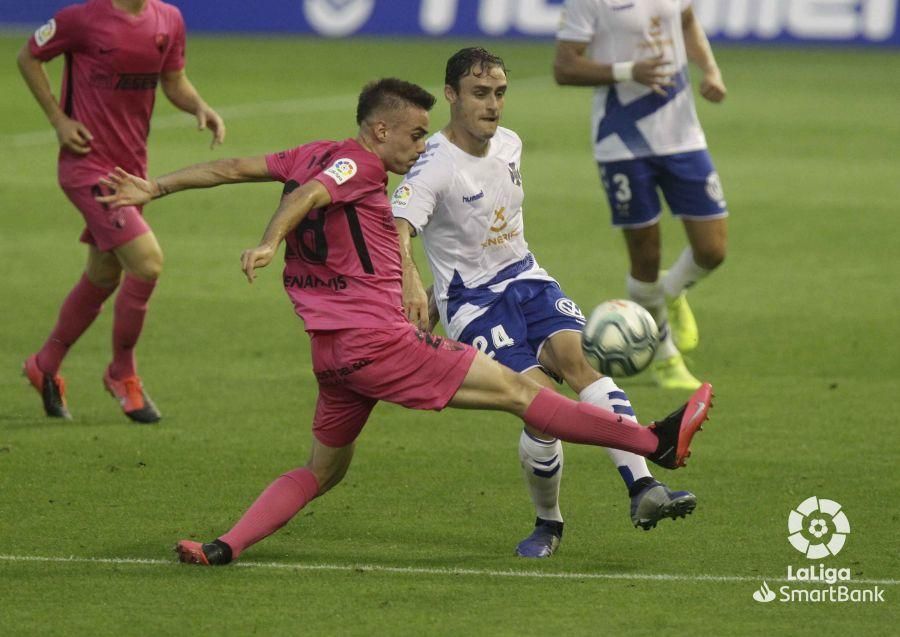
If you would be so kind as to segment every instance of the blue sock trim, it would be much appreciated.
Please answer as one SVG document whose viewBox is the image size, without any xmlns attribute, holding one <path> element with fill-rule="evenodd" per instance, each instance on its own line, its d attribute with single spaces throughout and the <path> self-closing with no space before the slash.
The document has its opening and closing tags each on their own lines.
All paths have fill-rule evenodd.
<svg viewBox="0 0 900 637">
<path fill-rule="evenodd" d="M 622 465 L 624 466 L 618 466 L 617 468 L 622 478 L 626 485 L 629 489 L 635 481 L 632 473 L 629 467 Z"/>
</svg>

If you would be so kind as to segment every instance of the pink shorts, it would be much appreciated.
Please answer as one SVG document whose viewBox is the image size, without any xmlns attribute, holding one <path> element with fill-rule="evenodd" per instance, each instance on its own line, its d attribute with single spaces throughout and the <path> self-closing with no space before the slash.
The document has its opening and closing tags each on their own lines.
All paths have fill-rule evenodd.
<svg viewBox="0 0 900 637">
<path fill-rule="evenodd" d="M 320 386 L 312 432 L 320 442 L 331 447 L 342 447 L 354 441 L 364 426 L 371 411 L 380 399 L 414 409 L 441 410 L 446 406 L 462 384 L 477 351 L 468 345 L 420 331 L 410 324 L 395 324 L 381 328 L 351 329 L 311 333 L 312 367 Z"/>
<path fill-rule="evenodd" d="M 81 213 L 85 221 L 86 227 L 80 238 L 81 242 L 96 246 L 100 251 L 109 251 L 126 243 L 150 231 L 150 227 L 144 219 L 140 208 L 132 206 L 113 209 L 109 209 L 107 205 L 97 202 L 94 197 L 102 192 L 100 184 L 91 186 L 63 187 L 63 191 Z"/>
</svg>

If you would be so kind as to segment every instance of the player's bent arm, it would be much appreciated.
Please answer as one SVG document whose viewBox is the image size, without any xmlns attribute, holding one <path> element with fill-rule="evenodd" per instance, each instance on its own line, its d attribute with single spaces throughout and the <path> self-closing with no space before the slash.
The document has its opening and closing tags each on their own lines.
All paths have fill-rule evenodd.
<svg viewBox="0 0 900 637">
<path fill-rule="evenodd" d="M 559 85 L 590 86 L 609 85 L 619 82 L 632 80 L 648 87 L 661 96 L 666 96 L 665 87 L 673 85 L 671 70 L 667 70 L 668 62 L 662 54 L 650 58 L 634 61 L 618 62 L 614 64 L 604 64 L 589 59 L 586 55 L 588 43 L 558 40 L 554 62 L 554 78 Z"/>
<path fill-rule="evenodd" d="M 414 231 L 410 223 L 405 219 L 395 217 L 395 224 L 397 229 L 399 240 L 402 270 L 402 297 L 404 309 L 410 321 L 419 328 L 426 330 L 430 329 L 428 296 L 425 291 L 418 268 L 414 260 L 411 239 Z"/>
<path fill-rule="evenodd" d="M 31 92 L 51 123 L 65 115 L 52 92 L 49 81 L 43 62 L 32 55 L 27 43 L 21 49 L 17 57 L 17 65 L 22 76 Z"/>
<path fill-rule="evenodd" d="M 697 20 L 691 6 L 682 13 L 682 27 L 686 51 L 688 59 L 696 64 L 703 71 L 704 75 L 700 85 L 700 92 L 703 97 L 712 102 L 721 102 L 725 97 L 727 92 L 723 81 L 710 44 L 699 20 Z"/>
<path fill-rule="evenodd" d="M 222 119 L 202 98 L 188 77 L 184 69 L 161 73 L 161 83 L 163 92 L 172 104 L 183 111 L 196 115 L 198 122 L 198 128 L 202 130 L 208 128 L 213 132 L 213 145 L 223 143 L 225 136 L 225 126 Z"/>
<path fill-rule="evenodd" d="M 686 51 L 688 59 L 696 64 L 705 73 L 718 68 L 711 46 L 701 24 L 694 14 L 693 9 L 689 7 L 682 14 L 682 27 Z"/>
<path fill-rule="evenodd" d="M 17 57 L 18 68 L 26 84 L 56 132 L 60 144 L 70 150 L 79 154 L 85 154 L 90 152 L 90 142 L 93 138 L 89 130 L 82 124 L 68 117 L 61 108 L 52 92 L 47 74 L 43 62 L 32 55 L 26 43 L 20 51 Z"/>
<path fill-rule="evenodd" d="M 588 86 L 607 85 L 615 83 L 613 72 L 613 65 L 598 63 L 586 57 L 587 43 L 559 40 L 556 44 L 556 50 L 553 68 L 555 81 L 560 85 Z"/>
<path fill-rule="evenodd" d="M 331 196 L 323 184 L 314 179 L 283 196 L 277 209 L 267 226 L 260 244 L 255 248 L 245 250 L 241 255 L 242 269 L 251 284 L 255 277 L 254 269 L 268 266 L 283 238 L 296 227 L 312 209 L 327 207 L 332 201 Z"/>
</svg>

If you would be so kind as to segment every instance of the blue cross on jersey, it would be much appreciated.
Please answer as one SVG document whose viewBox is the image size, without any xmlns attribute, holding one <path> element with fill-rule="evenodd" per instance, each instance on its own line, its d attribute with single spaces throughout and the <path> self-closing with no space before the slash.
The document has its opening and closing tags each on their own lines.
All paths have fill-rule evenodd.
<svg viewBox="0 0 900 637">
<path fill-rule="evenodd" d="M 611 135 L 618 135 L 625 146 L 637 157 L 652 155 L 653 151 L 646 139 L 637 126 L 638 121 L 654 113 L 667 104 L 689 85 L 687 68 L 683 67 L 672 78 L 673 86 L 665 87 L 666 93 L 665 98 L 653 91 L 625 105 L 620 102 L 615 85 L 609 87 L 604 116 L 599 125 L 596 143 Z"/>
</svg>

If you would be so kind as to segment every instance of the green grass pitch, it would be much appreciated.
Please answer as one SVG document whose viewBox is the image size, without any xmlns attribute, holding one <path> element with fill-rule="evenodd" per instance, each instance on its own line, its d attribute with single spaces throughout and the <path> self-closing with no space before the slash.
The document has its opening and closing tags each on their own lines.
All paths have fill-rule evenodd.
<svg viewBox="0 0 900 637">
<path fill-rule="evenodd" d="M 625 490 L 603 451 L 568 445 L 562 504 L 568 527 L 559 554 L 539 563 L 516 560 L 512 551 L 533 518 L 517 461 L 518 423 L 510 416 L 473 412 L 419 413 L 381 404 L 359 442 L 355 463 L 343 484 L 241 559 L 252 566 L 206 569 L 177 566 L 170 548 L 181 537 L 207 539 L 224 531 L 274 477 L 306 461 L 314 391 L 306 338 L 271 266 L 251 288 L 239 273 L 239 251 L 256 243 L 280 195 L 277 183 L 185 193 L 154 204 L 146 211 L 168 258 L 139 349 L 140 372 L 165 417 L 156 428 L 129 425 L 100 384 L 110 347 L 110 306 L 72 351 L 64 366 L 74 423 L 44 420 L 37 397 L 19 374 L 20 362 L 40 345 L 84 262 L 80 218 L 55 185 L 55 139 L 12 63 L 24 36 L 0 36 L 0 233 L 2 321 L 0 339 L 0 634 L 609 635 L 894 635 L 898 619 L 897 400 L 900 366 L 896 336 L 900 293 L 897 89 L 900 57 L 891 52 L 719 48 L 718 55 L 730 93 L 724 105 L 697 104 L 732 212 L 730 251 L 724 267 L 691 294 L 701 328 L 701 346 L 690 359 L 695 372 L 716 385 L 718 404 L 687 469 L 657 477 L 699 495 L 696 514 L 646 533 L 630 528 Z M 352 136 L 356 93 L 367 79 L 394 74 L 440 90 L 445 60 L 462 42 L 316 41 L 192 37 L 189 43 L 189 75 L 229 124 L 226 146 L 209 152 L 207 136 L 160 98 L 150 142 L 152 174 L 223 156 L 260 154 L 319 138 Z M 540 261 L 583 308 L 624 294 L 625 257 L 621 238 L 611 230 L 588 143 L 589 90 L 557 88 L 550 75 L 552 45 L 498 42 L 491 45 L 512 69 L 504 123 L 523 136 L 528 239 Z M 811 564 L 787 543 L 787 513 L 812 494 L 841 502 L 853 528 L 845 548 L 825 565 L 850 569 L 854 580 L 879 580 L 887 598 L 883 604 L 757 603 L 750 596 L 765 580 L 776 589 L 788 568 Z M 643 422 L 662 415 L 686 396 L 656 390 L 644 375 L 623 381 Z M 684 243 L 680 227 L 664 220 L 664 262 L 672 262 Z M 432 131 L 444 124 L 448 110 L 441 99 L 432 116 Z"/>
</svg>

